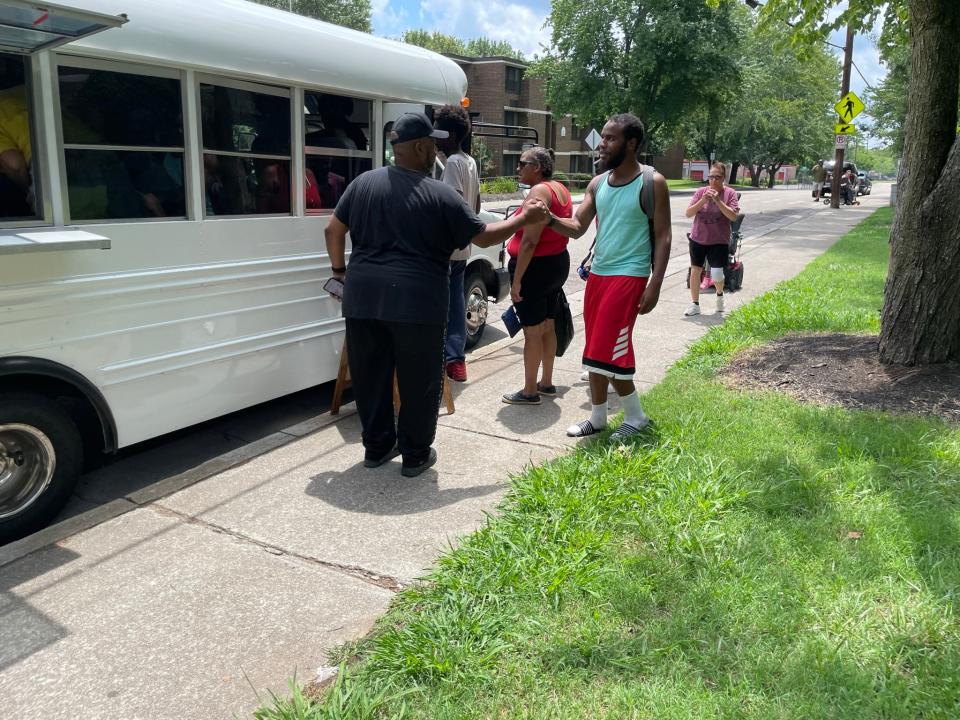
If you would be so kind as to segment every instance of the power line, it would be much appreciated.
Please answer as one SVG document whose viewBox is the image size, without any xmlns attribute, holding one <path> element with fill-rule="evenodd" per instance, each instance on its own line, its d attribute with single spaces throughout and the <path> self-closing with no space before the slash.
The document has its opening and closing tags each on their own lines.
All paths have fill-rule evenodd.
<svg viewBox="0 0 960 720">
<path fill-rule="evenodd" d="M 866 87 L 871 90 L 875 90 L 874 89 L 855 63 L 851 59 L 851 64 L 858 73 L 863 80 Z"/>
</svg>

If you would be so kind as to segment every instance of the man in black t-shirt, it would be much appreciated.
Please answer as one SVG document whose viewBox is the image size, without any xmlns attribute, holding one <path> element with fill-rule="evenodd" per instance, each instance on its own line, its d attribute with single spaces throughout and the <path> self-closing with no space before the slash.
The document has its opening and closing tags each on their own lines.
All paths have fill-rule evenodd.
<svg viewBox="0 0 960 720">
<path fill-rule="evenodd" d="M 395 122 L 391 138 L 396 165 L 363 173 L 346 188 L 324 233 L 334 276 L 344 281 L 343 311 L 351 377 L 362 428 L 366 467 L 377 467 L 402 453 L 402 475 L 413 478 L 435 463 L 438 456 L 431 446 L 434 439 L 442 387 L 445 328 L 449 298 L 449 256 L 472 242 L 482 248 L 502 242 L 524 225 L 546 221 L 549 214 L 541 201 L 529 202 L 519 215 L 486 226 L 453 189 L 429 177 L 438 153 L 433 139 L 447 137 L 447 131 L 435 130 L 424 113 L 407 113 Z M 394 370 L 397 374 L 401 408 L 394 426 L 392 384 Z M 352 243 L 349 272 L 344 264 L 347 231 Z"/>
</svg>

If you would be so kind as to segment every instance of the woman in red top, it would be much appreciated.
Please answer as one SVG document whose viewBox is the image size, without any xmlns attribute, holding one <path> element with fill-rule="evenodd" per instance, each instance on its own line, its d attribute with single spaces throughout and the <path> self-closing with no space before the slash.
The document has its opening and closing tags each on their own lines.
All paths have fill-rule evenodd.
<svg viewBox="0 0 960 720">
<path fill-rule="evenodd" d="M 524 333 L 524 389 L 504 395 L 502 401 L 512 404 L 541 404 L 541 395 L 552 396 L 557 394 L 552 378 L 557 341 L 554 323 L 558 309 L 560 291 L 569 274 L 570 260 L 567 250 L 568 240 L 543 223 L 529 226 L 514 235 L 506 246 L 511 258 L 508 266 L 512 279 L 511 296 Z M 554 168 L 553 152 L 541 147 L 533 147 L 523 153 L 518 164 L 519 181 L 531 187 L 528 197 L 542 200 L 556 217 L 568 218 L 572 216 L 572 199 L 566 187 L 551 179 Z M 542 367 L 542 374 L 538 383 L 538 373 Z"/>
</svg>

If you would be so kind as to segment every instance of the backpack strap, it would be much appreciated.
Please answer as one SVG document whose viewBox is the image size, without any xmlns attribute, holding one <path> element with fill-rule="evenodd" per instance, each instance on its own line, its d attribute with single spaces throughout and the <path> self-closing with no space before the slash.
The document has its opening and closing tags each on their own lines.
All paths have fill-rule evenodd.
<svg viewBox="0 0 960 720">
<path fill-rule="evenodd" d="M 651 271 L 653 266 L 655 246 L 654 239 L 655 194 L 654 181 L 654 168 L 649 165 L 642 165 L 642 172 L 643 178 L 641 187 L 639 200 L 641 208 L 647 216 L 649 229 L 649 240 L 651 247 Z"/>
<path fill-rule="evenodd" d="M 583 259 L 580 264 L 581 268 L 587 266 L 588 262 L 592 261 L 593 252 L 596 244 L 596 234 L 588 250 L 587 255 Z M 603 174 L 603 179 L 598 182 L 598 187 L 602 182 L 606 182 L 607 178 L 609 175 L 610 171 L 608 171 Z"/>
</svg>

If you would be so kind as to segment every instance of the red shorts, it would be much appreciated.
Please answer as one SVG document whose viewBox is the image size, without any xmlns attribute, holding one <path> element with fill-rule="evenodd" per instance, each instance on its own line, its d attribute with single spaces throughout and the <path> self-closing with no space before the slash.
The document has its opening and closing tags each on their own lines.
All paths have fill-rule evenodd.
<svg viewBox="0 0 960 720">
<path fill-rule="evenodd" d="M 635 372 L 635 361 L 632 340 L 632 334 L 638 313 L 638 306 L 647 284 L 647 277 L 623 276 L 602 276 L 591 273 L 588 279 L 584 299 L 585 347 L 582 360 L 585 369 L 616 379 L 632 379 Z"/>
</svg>

